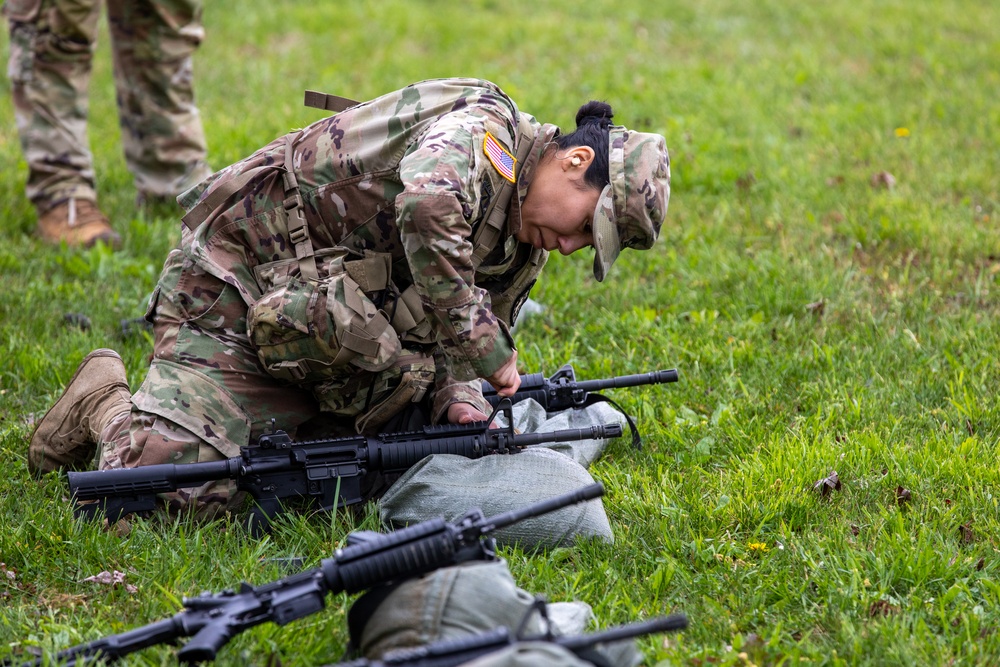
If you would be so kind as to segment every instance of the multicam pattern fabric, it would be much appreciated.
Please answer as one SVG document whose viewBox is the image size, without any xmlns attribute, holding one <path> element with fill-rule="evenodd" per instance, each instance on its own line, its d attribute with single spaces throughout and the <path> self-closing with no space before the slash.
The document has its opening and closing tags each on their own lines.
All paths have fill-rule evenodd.
<svg viewBox="0 0 1000 667">
<path fill-rule="evenodd" d="M 514 215 L 481 268 L 499 265 L 505 270 L 481 275 L 473 266 L 473 236 L 504 180 L 482 151 L 487 131 L 514 154 L 518 110 L 494 84 L 469 78 L 420 82 L 317 122 L 293 135 L 292 167 L 299 186 L 310 243 L 318 256 L 342 246 L 361 256 L 366 251 L 389 255 L 392 289 L 359 293 L 337 287 L 337 293 L 365 300 L 353 313 L 386 312 L 390 320 L 398 296 L 412 286 L 431 325 L 430 343 L 397 349 L 388 367 L 348 359 L 340 372 L 296 382 L 267 371 L 254 341 L 255 319 L 247 314 L 293 278 L 301 281 L 295 240 L 289 232 L 284 173 L 287 138 L 281 137 L 248 158 L 213 175 L 177 199 L 189 211 L 252 172 L 252 177 L 190 229 L 184 227 L 180 245 L 167 260 L 149 312 L 154 320 L 154 357 L 148 379 L 133 398 L 134 411 L 179 425 L 225 456 L 270 428 L 273 421 L 291 434 L 333 414 L 351 422 L 352 430 L 375 432 L 389 408 L 422 397 L 433 380 L 433 415 L 440 419 L 450 403 L 462 401 L 487 409 L 475 378 L 494 374 L 514 353 L 507 327 L 547 257 L 525 244 L 507 242 L 520 226 Z M 136 456 L 143 447 L 184 450 L 154 454 L 163 460 L 197 458 L 191 441 L 145 437 L 145 421 L 133 419 L 133 429 L 109 433 L 102 467 Z M 309 298 L 298 305 L 324 311 L 289 318 L 285 310 L 295 299 L 279 297 L 267 312 L 268 339 L 277 332 L 314 335 L 309 323 L 338 318 L 337 311 Z M 524 197 L 533 167 L 557 128 L 532 122 L 531 153 L 521 168 L 515 197 Z M 343 327 L 331 326 L 329 350 L 342 346 Z M 401 377 L 412 380 L 406 393 L 397 392 Z M 505 321 L 490 307 L 492 299 L 501 305 Z M 319 260 L 320 281 L 330 271 Z M 200 399 L 183 403 L 191 391 Z"/>
<path fill-rule="evenodd" d="M 203 38 L 200 3 L 193 0 L 106 0 L 115 64 L 115 81 L 125 157 L 140 194 L 171 197 L 209 174 L 201 120 L 193 100 L 191 56 Z M 3 7 L 10 24 L 10 53 L 7 72 L 11 82 L 18 131 L 29 170 L 27 197 L 42 211 L 70 197 L 96 201 L 92 160 L 87 141 L 88 89 L 97 32 L 100 4 L 99 0 L 8 0 Z"/>
<path fill-rule="evenodd" d="M 516 105 L 489 82 L 469 79 L 451 79 L 418 83 L 311 125 L 295 140 L 294 163 L 314 248 L 342 245 L 356 251 L 371 250 L 392 255 L 393 282 L 402 287 L 414 283 L 456 377 L 467 380 L 491 375 L 511 356 L 512 346 L 477 285 L 471 260 L 473 228 L 484 211 L 483 188 L 498 192 L 501 178 L 481 150 L 488 130 L 510 150 L 516 126 Z M 213 214 L 196 232 L 186 252 L 212 275 L 239 288 L 248 305 L 262 296 L 252 274 L 253 266 L 296 256 L 288 234 L 280 169 L 276 169 L 248 186 L 238 198 Z M 219 183 L 256 168 L 284 163 L 285 139 L 279 139 L 242 162 L 233 165 L 179 199 L 187 209 Z"/>
<path fill-rule="evenodd" d="M 216 461 L 225 458 L 220 451 L 208 443 L 196 433 L 155 414 L 133 410 L 122 413 L 105 428 L 98 467 L 102 470 L 169 463 L 176 464 Z M 224 479 L 159 495 L 160 500 L 171 513 L 190 512 L 198 519 L 209 520 L 238 509 L 245 500 L 245 494 L 236 491 L 235 486 L 230 480 Z"/>
<path fill-rule="evenodd" d="M 650 249 L 657 238 L 666 213 L 670 192 L 670 162 L 665 140 L 661 135 L 631 131 L 621 126 L 614 126 L 610 129 L 609 146 L 609 170 L 610 182 L 601 194 L 594 216 L 595 251 L 594 274 L 598 281 L 602 281 L 623 248 Z"/>
<path fill-rule="evenodd" d="M 343 249 L 316 258 L 317 279 L 308 280 L 299 275 L 296 260 L 285 260 L 258 266 L 255 272 L 263 296 L 250 306 L 248 324 L 251 340 L 265 369 L 275 378 L 295 383 L 310 384 L 345 375 L 346 365 L 369 371 L 382 371 L 389 367 L 400 353 L 401 343 L 387 318 L 365 294 L 346 269 L 349 255 Z M 353 375 L 355 371 L 347 370 L 346 375 Z"/>
</svg>

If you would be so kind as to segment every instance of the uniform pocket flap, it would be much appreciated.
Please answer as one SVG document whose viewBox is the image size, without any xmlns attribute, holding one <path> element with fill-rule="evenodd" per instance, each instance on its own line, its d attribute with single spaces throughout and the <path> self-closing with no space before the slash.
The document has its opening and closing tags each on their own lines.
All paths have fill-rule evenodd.
<svg viewBox="0 0 1000 667">
<path fill-rule="evenodd" d="M 227 390 L 209 377 L 197 371 L 166 360 L 154 360 L 144 381 L 132 399 L 133 404 L 142 411 L 158 415 L 188 429 L 214 447 L 226 457 L 238 456 L 241 446 L 249 444 L 251 429 L 251 419 Z"/>
</svg>

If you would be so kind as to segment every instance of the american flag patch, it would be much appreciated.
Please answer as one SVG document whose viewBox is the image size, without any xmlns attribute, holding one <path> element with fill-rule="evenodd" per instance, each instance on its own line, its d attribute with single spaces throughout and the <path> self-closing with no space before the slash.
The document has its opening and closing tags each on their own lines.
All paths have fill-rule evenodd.
<svg viewBox="0 0 1000 667">
<path fill-rule="evenodd" d="M 485 137 L 483 149 L 490 162 L 500 174 L 511 183 L 515 183 L 515 168 L 516 160 L 491 133 L 487 132 Z"/>
</svg>

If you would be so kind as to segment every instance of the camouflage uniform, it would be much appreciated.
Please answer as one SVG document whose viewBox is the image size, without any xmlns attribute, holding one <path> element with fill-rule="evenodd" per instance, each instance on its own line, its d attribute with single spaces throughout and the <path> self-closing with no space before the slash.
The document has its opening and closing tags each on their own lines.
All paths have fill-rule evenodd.
<svg viewBox="0 0 1000 667">
<path fill-rule="evenodd" d="M 403 406 L 433 393 L 433 417 L 439 420 L 452 402 L 469 402 L 485 410 L 477 378 L 494 374 L 514 353 L 508 329 L 548 254 L 516 240 L 520 207 L 540 156 L 559 128 L 535 122 L 492 83 L 467 78 L 421 82 L 355 107 L 272 142 L 248 158 L 217 173 L 177 199 L 188 209 L 180 245 L 168 257 L 149 308 L 155 331 L 154 357 L 147 378 L 132 400 L 132 410 L 112 422 L 102 433 L 101 468 L 228 458 L 275 422 L 289 432 L 323 412 L 335 415 L 344 430 L 374 431 Z M 192 493 L 204 500 L 225 501 L 229 488 L 218 484 L 171 497 L 183 504 Z M 518 155 L 515 186 L 501 160 Z"/>
<path fill-rule="evenodd" d="M 208 175 L 204 134 L 193 98 L 191 56 L 203 38 L 200 3 L 190 0 L 157 1 L 147 0 L 107 0 L 114 64 L 115 81 L 125 157 L 140 196 L 172 197 Z M 18 129 L 29 171 L 27 195 L 41 213 L 64 201 L 76 199 L 96 201 L 94 169 L 87 139 L 88 91 L 100 6 L 99 0 L 7 0 L 3 7 L 10 24 L 10 55 L 8 65 Z"/>
</svg>

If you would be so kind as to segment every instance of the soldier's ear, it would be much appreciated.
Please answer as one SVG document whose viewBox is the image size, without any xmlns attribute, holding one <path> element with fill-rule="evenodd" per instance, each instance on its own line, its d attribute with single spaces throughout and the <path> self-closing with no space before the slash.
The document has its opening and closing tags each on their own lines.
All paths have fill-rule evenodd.
<svg viewBox="0 0 1000 667">
<path fill-rule="evenodd" d="M 588 146 L 576 146 L 569 149 L 559 156 L 563 170 L 582 168 L 585 171 L 593 160 L 595 156 L 594 150 Z"/>
</svg>

